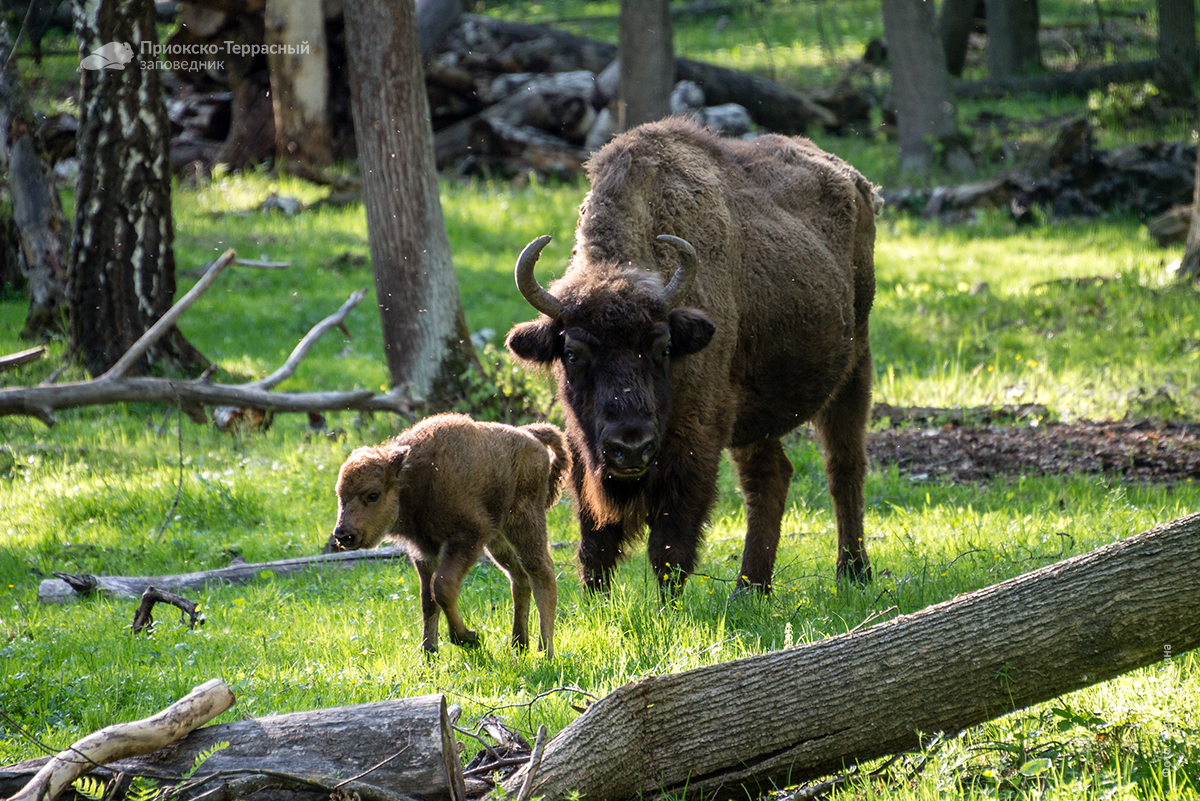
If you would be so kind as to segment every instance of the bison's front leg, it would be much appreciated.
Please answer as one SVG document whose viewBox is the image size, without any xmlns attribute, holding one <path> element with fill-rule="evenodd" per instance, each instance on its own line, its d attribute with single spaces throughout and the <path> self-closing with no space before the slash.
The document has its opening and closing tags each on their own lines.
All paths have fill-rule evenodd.
<svg viewBox="0 0 1200 801">
<path fill-rule="evenodd" d="M 680 447 L 664 451 L 659 460 L 659 473 L 662 478 L 658 513 L 652 516 L 647 550 L 649 559 L 659 582 L 660 596 L 664 601 L 678 593 L 694 569 L 703 529 L 715 500 L 720 451 L 710 455 L 692 449 L 687 440 L 679 439 Z"/>
<path fill-rule="evenodd" d="M 597 526 L 585 509 L 581 509 L 579 515 L 581 537 L 577 555 L 580 565 L 582 582 L 586 591 L 590 594 L 607 592 L 610 588 L 612 579 L 618 562 L 623 553 L 624 525 L 620 522 Z"/>
<path fill-rule="evenodd" d="M 413 557 L 412 562 L 418 574 L 423 622 L 423 634 L 421 646 L 427 653 L 432 654 L 436 653 L 438 649 L 438 629 L 441 611 L 433 596 L 432 585 L 435 565 L 429 561 Z"/>
<path fill-rule="evenodd" d="M 747 529 L 742 564 L 737 581 L 738 588 L 752 587 L 765 594 L 770 592 L 786 499 L 793 468 L 784 452 L 779 439 L 772 438 L 741 448 L 731 449 L 731 454 L 737 466 L 746 507 Z"/>
</svg>

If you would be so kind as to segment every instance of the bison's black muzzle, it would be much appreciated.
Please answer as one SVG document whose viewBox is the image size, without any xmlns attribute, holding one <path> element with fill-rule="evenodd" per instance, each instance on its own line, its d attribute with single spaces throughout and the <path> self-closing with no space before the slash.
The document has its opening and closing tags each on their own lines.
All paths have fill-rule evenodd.
<svg viewBox="0 0 1200 801">
<path fill-rule="evenodd" d="M 616 478 L 635 478 L 641 476 L 651 464 L 657 454 L 658 439 L 654 431 L 648 427 L 624 426 L 613 430 L 609 435 L 602 437 L 601 447 L 604 464 L 608 473 Z"/>
<path fill-rule="evenodd" d="M 333 531 L 322 553 L 335 553 L 343 551 L 354 550 L 357 543 L 357 538 L 354 532 L 344 528 L 338 527 Z"/>
</svg>

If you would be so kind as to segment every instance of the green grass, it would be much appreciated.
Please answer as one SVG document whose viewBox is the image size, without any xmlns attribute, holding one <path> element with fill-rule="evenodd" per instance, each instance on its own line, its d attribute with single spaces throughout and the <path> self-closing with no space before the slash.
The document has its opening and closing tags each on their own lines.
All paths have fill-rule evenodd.
<svg viewBox="0 0 1200 801">
<path fill-rule="evenodd" d="M 208 623 L 193 633 L 164 610 L 151 637 L 129 634 L 133 603 L 97 599 L 57 608 L 37 603 L 37 584 L 52 571 L 155 575 L 225 566 L 233 555 L 259 561 L 316 553 L 333 523 L 335 470 L 351 447 L 388 437 L 399 421 L 337 412 L 329 423 L 348 432 L 342 441 L 307 436 L 302 416 L 279 415 L 269 433 L 235 438 L 183 421 L 183 478 L 177 505 L 177 423 L 161 407 L 137 404 L 63 412 L 55 428 L 17 417 L 0 418 L 0 708 L 56 747 L 110 723 L 148 715 L 211 677 L 233 686 L 239 703 L 223 720 L 442 691 L 464 707 L 467 724 L 496 707 L 517 728 L 557 730 L 574 718 L 578 693 L 545 691 L 569 686 L 597 696 L 645 675 L 682 670 L 815 640 L 910 612 L 1200 509 L 1200 485 L 1136 486 L 1097 476 L 1024 476 L 973 485 L 915 482 L 893 470 L 872 469 L 867 483 L 867 527 L 878 580 L 865 590 L 833 583 L 834 529 L 818 448 L 801 432 L 786 441 L 795 469 L 772 597 L 731 599 L 745 519 L 734 475 L 726 464 L 700 569 L 677 604 L 663 611 L 643 551 L 622 567 L 612 596 L 600 602 L 582 596 L 570 546 L 578 531 L 564 502 L 549 517 L 561 589 L 555 661 L 513 654 L 505 644 L 510 611 L 505 582 L 496 570 L 474 569 L 464 591 L 465 614 L 485 637 L 481 650 L 446 647 L 433 663 L 420 657 L 415 574 L 405 565 L 262 579 L 244 587 L 212 588 L 198 596 Z M 1161 264 L 1176 253 L 1156 249 L 1133 219 L 1015 229 L 998 214 L 951 230 L 889 214 L 880 219 L 873 329 L 877 399 L 902 404 L 1045 403 L 1054 417 L 1121 418 L 1162 387 L 1181 418 L 1200 419 L 1200 340 L 1195 289 L 1167 284 Z M 1189 797 L 1200 765 L 1194 710 L 1200 698 L 1200 671 L 1193 656 L 1176 654 L 1162 664 L 974 729 L 937 751 L 914 781 L 863 780 L 847 789 L 856 796 L 949 797 Z M 227 247 L 293 263 L 286 272 L 231 268 L 184 318 L 183 331 L 230 376 L 261 377 L 278 365 L 310 325 L 335 309 L 354 288 L 372 286 L 362 206 L 286 217 L 251 211 L 272 190 L 314 200 L 321 190 L 252 172 L 175 194 L 181 291 L 195 279 L 199 265 Z M 443 203 L 469 326 L 503 332 L 531 314 L 510 283 L 513 257 L 530 238 L 548 231 L 556 236 L 543 261 L 547 274 L 562 270 L 584 185 L 446 185 Z M 328 334 L 281 390 L 382 387 L 386 380 L 371 294 L 347 321 L 353 338 Z M 11 296 L 0 302 L 0 352 L 16 351 L 25 303 Z M 39 749 L 7 726 L 0 726 L 0 762 L 35 756 Z M 51 360 L 2 376 L 4 385 L 37 382 L 59 363 L 63 344 L 53 343 Z"/>
</svg>

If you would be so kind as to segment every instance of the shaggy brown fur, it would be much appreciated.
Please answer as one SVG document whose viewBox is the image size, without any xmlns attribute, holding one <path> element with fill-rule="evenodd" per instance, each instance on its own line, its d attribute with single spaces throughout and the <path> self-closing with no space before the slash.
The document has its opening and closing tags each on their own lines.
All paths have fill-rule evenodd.
<svg viewBox="0 0 1200 801">
<path fill-rule="evenodd" d="M 602 591 L 633 538 L 649 524 L 648 555 L 665 593 L 679 586 L 694 568 L 703 528 L 713 505 L 721 450 L 728 448 L 737 466 L 747 508 L 748 527 L 739 584 L 769 591 L 792 468 L 779 441 L 782 435 L 811 419 L 820 437 L 838 526 L 838 577 L 870 579 L 863 537 L 864 440 L 872 373 L 867 321 L 874 294 L 875 191 L 863 175 L 806 139 L 768 135 L 750 141 L 726 140 L 679 118 L 638 127 L 616 138 L 588 162 L 592 187 L 581 207 L 574 251 L 564 276 L 549 287 L 550 314 L 512 328 L 506 341 L 513 354 L 529 363 L 552 366 L 567 419 L 567 435 L 573 456 L 572 485 L 581 527 L 580 563 L 586 587 Z M 695 278 L 678 302 L 665 303 L 663 288 L 683 262 L 682 247 L 655 239 L 663 233 L 686 239 L 698 254 Z"/>
<path fill-rule="evenodd" d="M 452 644 L 476 645 L 477 635 L 464 624 L 457 599 L 465 573 L 484 551 L 509 576 L 514 606 L 512 644 L 519 649 L 527 648 L 530 591 L 538 608 L 541 647 L 552 657 L 557 586 L 546 534 L 545 513 L 558 499 L 570 462 L 561 431 L 549 423 L 520 427 L 475 421 L 465 415 L 447 414 L 429 418 L 382 445 L 355 449 L 342 465 L 337 483 L 338 519 L 325 551 L 370 549 L 389 539 L 407 547 L 419 576 L 424 626 L 422 646 L 429 652 L 437 651 L 439 612 L 445 612 Z"/>
</svg>

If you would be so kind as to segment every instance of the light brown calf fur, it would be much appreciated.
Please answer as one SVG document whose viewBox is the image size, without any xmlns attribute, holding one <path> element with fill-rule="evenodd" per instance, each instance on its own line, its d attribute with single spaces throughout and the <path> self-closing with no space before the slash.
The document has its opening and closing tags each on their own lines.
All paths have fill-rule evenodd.
<svg viewBox="0 0 1200 801">
<path fill-rule="evenodd" d="M 422 648 L 437 652 L 439 611 L 445 612 L 452 644 L 476 645 L 478 635 L 465 625 L 457 603 L 462 582 L 471 565 L 485 552 L 509 576 L 514 606 L 512 644 L 519 649 L 528 648 L 528 621 L 531 590 L 538 609 L 541 648 L 552 658 L 557 586 L 545 528 L 545 511 L 557 501 L 571 462 L 560 430 L 547 423 L 519 427 L 476 421 L 464 415 L 443 414 L 426 419 L 383 445 L 356 448 L 342 465 L 337 483 L 338 519 L 325 552 L 372 548 L 387 540 L 406 546 L 419 576 L 424 626 Z"/>
</svg>

